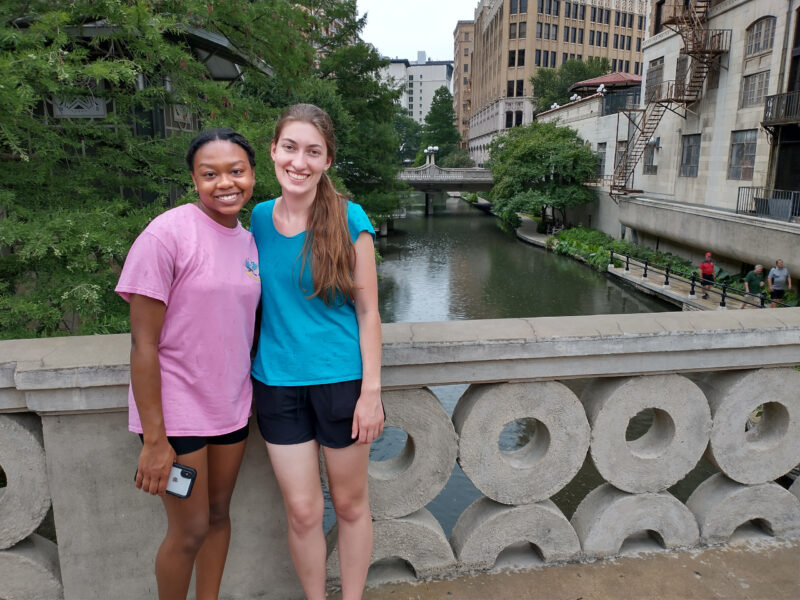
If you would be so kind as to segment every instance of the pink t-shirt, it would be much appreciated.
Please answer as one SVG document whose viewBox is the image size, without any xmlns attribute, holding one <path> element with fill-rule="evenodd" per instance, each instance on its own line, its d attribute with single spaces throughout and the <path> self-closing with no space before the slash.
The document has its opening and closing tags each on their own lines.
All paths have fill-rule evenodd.
<svg viewBox="0 0 800 600">
<path fill-rule="evenodd" d="M 127 302 L 134 293 L 160 300 L 167 305 L 158 347 L 161 375 L 162 408 L 167 436 L 213 436 L 231 432 L 246 426 L 251 406 L 250 351 L 253 340 L 255 313 L 260 296 L 260 285 L 257 250 L 252 235 L 239 224 L 233 230 L 218 224 L 192 203 L 169 210 L 155 218 L 134 242 L 127 257 L 116 290 Z M 129 430 L 143 433 L 131 387 L 129 391 Z"/>
</svg>

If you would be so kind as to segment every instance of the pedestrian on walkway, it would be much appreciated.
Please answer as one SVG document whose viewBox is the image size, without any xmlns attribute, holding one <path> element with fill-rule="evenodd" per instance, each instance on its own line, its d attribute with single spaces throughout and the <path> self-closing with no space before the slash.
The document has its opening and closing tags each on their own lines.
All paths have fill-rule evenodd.
<svg viewBox="0 0 800 600">
<path fill-rule="evenodd" d="M 763 274 L 763 267 L 761 264 L 757 264 L 745 277 L 744 281 L 745 289 L 745 296 L 746 302 L 742 303 L 742 308 L 749 308 L 754 307 L 754 303 L 760 303 L 759 300 L 760 295 L 765 284 Z"/>
<path fill-rule="evenodd" d="M 712 255 L 710 252 L 706 252 L 705 256 L 705 260 L 701 263 L 699 268 L 701 283 L 704 293 L 702 296 L 703 299 L 708 299 L 708 292 L 714 284 L 714 275 L 715 267 L 712 259 Z"/>
<path fill-rule="evenodd" d="M 768 280 L 771 299 L 771 307 L 777 307 L 776 300 L 783 300 L 786 290 L 792 289 L 792 284 L 790 275 L 787 268 L 785 267 L 782 259 L 776 260 L 776 266 L 771 268 L 768 275 Z"/>
</svg>

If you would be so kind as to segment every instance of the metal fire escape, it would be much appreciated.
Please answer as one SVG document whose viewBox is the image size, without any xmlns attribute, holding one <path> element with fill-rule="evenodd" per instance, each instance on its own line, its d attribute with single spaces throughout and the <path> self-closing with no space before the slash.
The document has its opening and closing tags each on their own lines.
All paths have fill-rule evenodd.
<svg viewBox="0 0 800 600">
<path fill-rule="evenodd" d="M 684 41 L 680 54 L 688 58 L 682 63 L 680 59 L 675 81 L 646 82 L 643 99 L 646 108 L 628 111 L 627 115 L 632 125 L 633 134 L 628 137 L 627 149 L 616 157 L 610 192 L 613 199 L 631 190 L 629 186 L 636 165 L 644 153 L 646 146 L 653 136 L 664 113 L 669 109 L 684 118 L 689 107 L 700 99 L 705 78 L 715 61 L 730 49 L 731 30 L 708 29 L 707 13 L 712 0 L 672 0 L 663 9 L 663 26 L 678 33 Z"/>
</svg>

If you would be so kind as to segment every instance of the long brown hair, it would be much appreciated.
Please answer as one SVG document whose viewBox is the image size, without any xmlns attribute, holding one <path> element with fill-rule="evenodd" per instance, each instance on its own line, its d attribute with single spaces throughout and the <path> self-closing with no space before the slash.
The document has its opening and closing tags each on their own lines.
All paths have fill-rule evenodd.
<svg viewBox="0 0 800 600">
<path fill-rule="evenodd" d="M 307 224 L 306 238 L 301 252 L 302 260 L 300 279 L 308 262 L 312 268 L 313 291 L 307 298 L 321 297 L 327 306 L 340 303 L 346 298 L 353 302 L 356 287 L 353 275 L 356 257 L 347 222 L 347 199 L 337 191 L 327 173 L 323 172 L 318 184 L 314 201 L 311 206 Z M 312 124 L 319 132 L 325 141 L 328 156 L 333 163 L 335 156 L 335 138 L 333 122 L 328 114 L 317 106 L 309 104 L 295 104 L 284 111 L 276 125 L 272 144 L 277 144 L 284 126 L 290 122 L 297 121 Z"/>
</svg>

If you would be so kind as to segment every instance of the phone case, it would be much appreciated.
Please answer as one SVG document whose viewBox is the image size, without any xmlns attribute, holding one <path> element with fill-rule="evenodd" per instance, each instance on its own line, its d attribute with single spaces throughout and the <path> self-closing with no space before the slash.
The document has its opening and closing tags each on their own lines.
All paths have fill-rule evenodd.
<svg viewBox="0 0 800 600">
<path fill-rule="evenodd" d="M 194 468 L 174 463 L 171 469 L 169 480 L 166 490 L 167 493 L 181 498 L 186 498 L 190 496 L 196 476 L 196 471 Z"/>
</svg>

